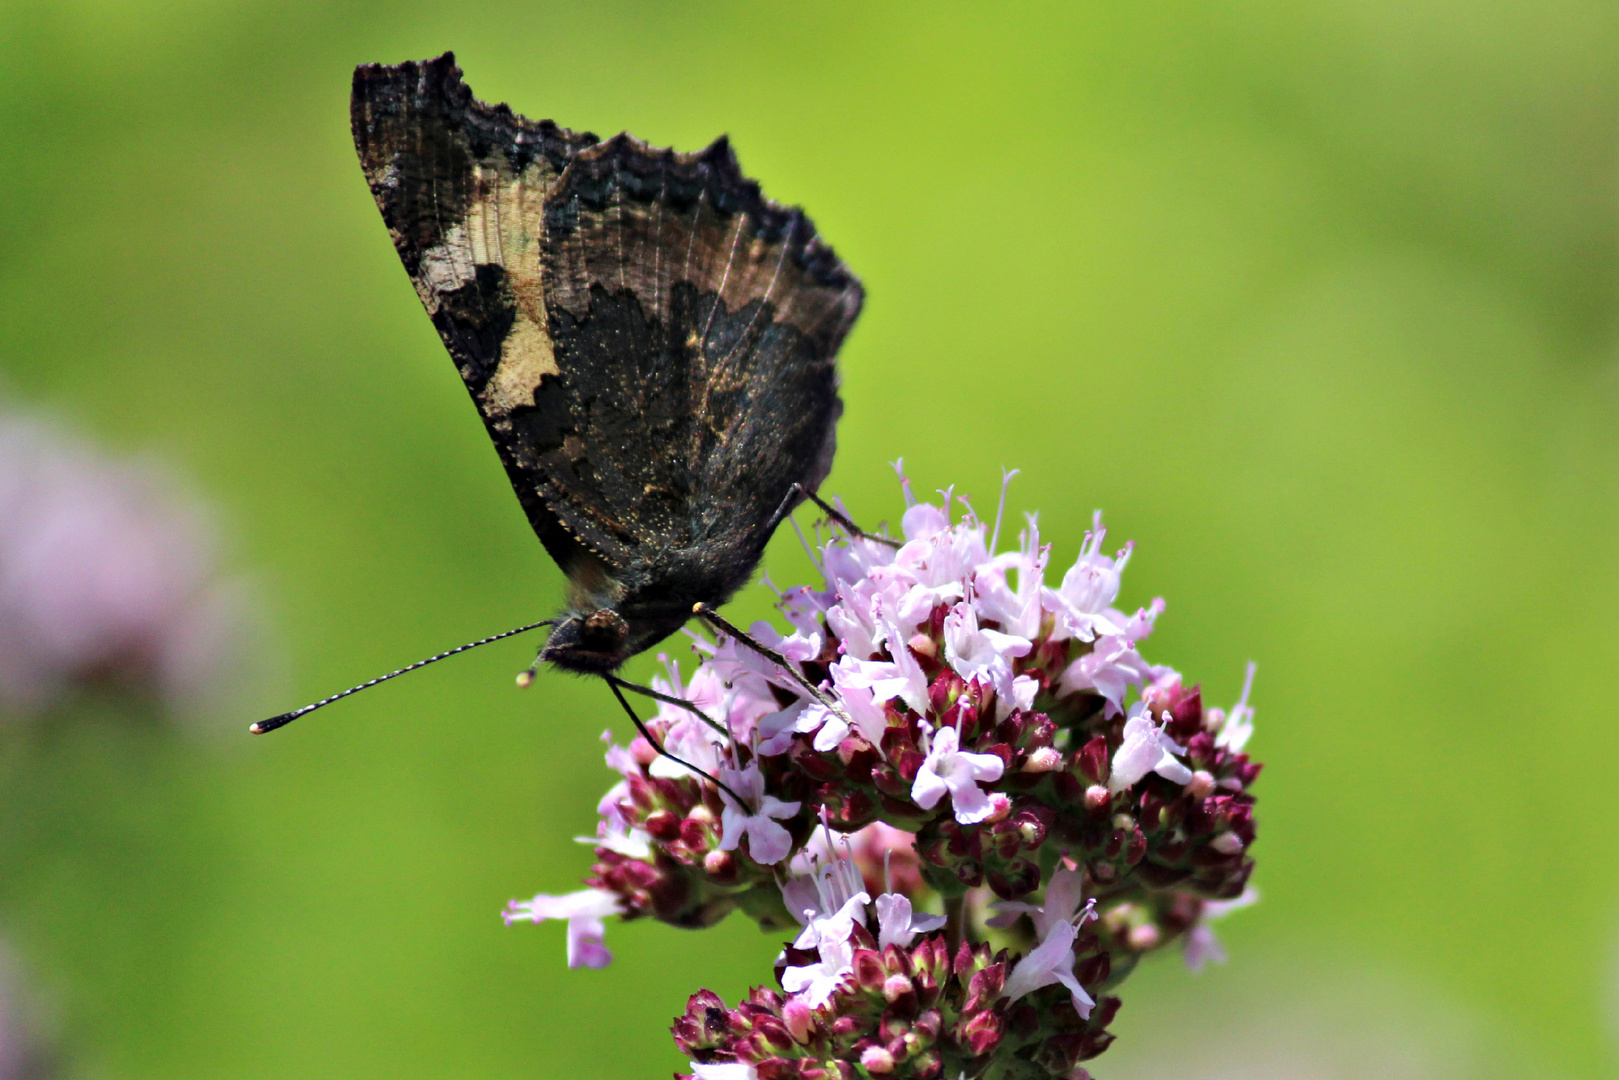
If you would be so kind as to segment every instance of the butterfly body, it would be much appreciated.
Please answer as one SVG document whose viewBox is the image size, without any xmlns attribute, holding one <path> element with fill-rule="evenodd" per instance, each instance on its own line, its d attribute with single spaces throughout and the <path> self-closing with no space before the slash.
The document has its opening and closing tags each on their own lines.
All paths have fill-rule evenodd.
<svg viewBox="0 0 1619 1080">
<path fill-rule="evenodd" d="M 534 531 L 569 579 L 571 592 L 540 657 L 568 670 L 604 674 L 680 628 L 698 603 L 721 604 L 749 579 L 773 530 L 799 500 L 797 484 L 813 492 L 831 468 L 839 403 L 833 357 L 862 306 L 861 284 L 819 238 L 803 213 L 771 203 L 745 178 L 724 138 L 695 155 L 656 149 L 625 134 L 604 141 L 476 101 L 448 53 L 435 61 L 356 69 L 351 119 L 360 161 L 404 265 L 469 390 Z"/>
</svg>

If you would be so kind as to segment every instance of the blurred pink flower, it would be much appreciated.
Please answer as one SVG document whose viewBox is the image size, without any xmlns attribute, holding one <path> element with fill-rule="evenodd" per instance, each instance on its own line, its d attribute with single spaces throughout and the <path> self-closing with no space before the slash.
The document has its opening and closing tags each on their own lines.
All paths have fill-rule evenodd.
<svg viewBox="0 0 1619 1080">
<path fill-rule="evenodd" d="M 194 700 L 236 655 L 247 627 L 238 587 L 218 577 L 215 544 L 199 503 L 151 463 L 108 458 L 84 440 L 41 418 L 0 408 L 0 712 L 40 712 L 75 685 L 111 683 L 157 697 L 172 709 Z"/>
</svg>

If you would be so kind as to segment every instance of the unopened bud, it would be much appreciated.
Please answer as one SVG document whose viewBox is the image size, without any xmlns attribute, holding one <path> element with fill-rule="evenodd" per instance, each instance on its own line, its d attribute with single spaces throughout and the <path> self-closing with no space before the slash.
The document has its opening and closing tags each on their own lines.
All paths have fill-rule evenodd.
<svg viewBox="0 0 1619 1080">
<path fill-rule="evenodd" d="M 1244 847 L 1243 841 L 1235 833 L 1225 832 L 1214 837 L 1209 846 L 1216 851 L 1226 855 L 1234 855 L 1240 853 Z"/>
<path fill-rule="evenodd" d="M 937 654 L 937 643 L 933 638 L 925 634 L 918 633 L 909 638 L 908 645 L 913 651 L 925 658 L 934 658 Z"/>
<path fill-rule="evenodd" d="M 860 1064 L 863 1069 L 874 1076 L 885 1076 L 894 1072 L 895 1062 L 891 1053 L 885 1047 L 873 1045 L 861 1053 Z"/>
<path fill-rule="evenodd" d="M 712 827 L 716 822 L 716 817 L 710 808 L 704 802 L 699 802 L 688 812 L 687 817 Z"/>
<path fill-rule="evenodd" d="M 711 877 L 723 883 L 728 883 L 735 879 L 737 868 L 733 852 L 715 849 L 704 856 L 703 865 L 705 872 Z"/>
<path fill-rule="evenodd" d="M 901 974 L 895 974 L 887 977 L 883 984 L 882 991 L 885 1000 L 892 1004 L 913 991 L 913 984 L 910 978 Z"/>
<path fill-rule="evenodd" d="M 666 842 L 674 841 L 679 837 L 682 818 L 663 808 L 648 815 L 643 824 L 643 828 L 656 839 Z"/>
<path fill-rule="evenodd" d="M 989 799 L 991 808 L 988 816 L 985 820 L 989 823 L 997 823 L 1004 820 L 1009 816 L 1011 808 L 1011 801 L 1005 794 L 997 792 L 990 794 Z"/>
<path fill-rule="evenodd" d="M 1032 773 L 1042 773 L 1054 771 L 1063 765 L 1063 755 L 1053 747 L 1046 746 L 1038 748 L 1030 753 L 1021 771 Z"/>
<path fill-rule="evenodd" d="M 1212 794 L 1217 787 L 1213 775 L 1205 770 L 1197 770 L 1186 786 L 1186 791 L 1195 798 L 1205 798 Z"/>
<path fill-rule="evenodd" d="M 1111 801 L 1111 793 L 1106 785 L 1090 785 L 1084 792 L 1084 802 L 1087 809 L 1096 810 L 1106 806 Z"/>
<path fill-rule="evenodd" d="M 1138 951 L 1145 951 L 1153 948 L 1158 945 L 1162 937 L 1156 926 L 1149 924 L 1134 926 L 1129 932 L 1127 938 L 1128 943 L 1131 948 Z"/>
<path fill-rule="evenodd" d="M 801 1045 L 808 1043 L 814 1028 L 814 1014 L 811 1008 L 796 998 L 789 998 L 782 1009 L 782 1018 L 792 1038 Z"/>
</svg>

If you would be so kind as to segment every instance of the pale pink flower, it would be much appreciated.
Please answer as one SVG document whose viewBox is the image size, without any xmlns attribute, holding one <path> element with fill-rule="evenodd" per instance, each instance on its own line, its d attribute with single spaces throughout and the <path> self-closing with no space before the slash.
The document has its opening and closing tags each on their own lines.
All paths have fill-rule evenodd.
<svg viewBox="0 0 1619 1080">
<path fill-rule="evenodd" d="M 832 714 L 824 705 L 801 698 L 785 708 L 766 715 L 758 721 L 757 730 L 760 741 L 758 749 L 763 756 L 774 756 L 787 752 L 791 746 L 793 734 L 816 732 Z"/>
<path fill-rule="evenodd" d="M 1237 753 L 1242 753 L 1254 730 L 1254 710 L 1248 703 L 1256 668 L 1254 662 L 1248 664 L 1243 690 L 1239 700 L 1229 714 L 1210 718 L 1216 726 L 1215 744 Z M 1214 714 L 1221 710 L 1209 710 Z"/>
<path fill-rule="evenodd" d="M 1184 962 L 1191 971 L 1199 972 L 1209 963 L 1223 964 L 1228 957 L 1209 924 L 1224 918 L 1233 912 L 1253 905 L 1259 900 L 1258 890 L 1250 886 L 1236 899 L 1225 901 L 1205 901 L 1198 922 L 1187 932 L 1183 953 Z"/>
<path fill-rule="evenodd" d="M 1043 902 L 1038 905 L 1017 901 L 993 901 L 990 906 L 1000 913 L 986 921 L 988 925 L 998 928 L 1008 928 L 1022 915 L 1027 914 L 1034 926 L 1037 938 L 1044 939 L 1053 927 L 1061 923 L 1071 922 L 1085 905 L 1083 893 L 1083 873 L 1059 864 L 1047 885 Z"/>
<path fill-rule="evenodd" d="M 796 949 L 816 949 L 819 959 L 813 964 L 784 967 L 781 981 L 785 989 L 811 1008 L 818 1008 L 828 1000 L 852 969 L 854 947 L 850 940 L 857 922 L 863 924 L 869 896 L 863 889 L 860 875 L 850 860 L 835 856 L 827 862 L 816 861 L 809 874 L 794 877 L 781 887 L 785 904 L 804 927 L 793 943 Z"/>
<path fill-rule="evenodd" d="M 1055 590 L 1047 588 L 1043 591 L 1045 608 L 1056 616 L 1053 638 L 1060 639 L 1071 637 L 1087 642 L 1102 634 L 1122 634 L 1122 629 L 1109 614 L 1118 593 L 1121 575 L 1133 548 L 1128 544 L 1112 558 L 1100 553 L 1100 546 L 1106 534 L 1099 511 L 1095 514 L 1093 529 L 1087 533 L 1077 560 L 1067 572 L 1060 587 Z"/>
<path fill-rule="evenodd" d="M 864 905 L 870 901 L 864 889 L 862 877 L 852 860 L 834 852 L 825 830 L 813 834 L 811 842 L 794 858 L 798 864 L 809 863 L 807 870 L 789 878 L 781 887 L 784 903 L 790 912 L 805 928 L 794 942 L 795 948 L 814 948 L 824 935 L 839 940 L 847 938 L 855 921 L 864 919 Z M 845 851 L 850 846 L 844 841 Z"/>
<path fill-rule="evenodd" d="M 723 800 L 721 850 L 735 851 L 745 837 L 749 843 L 749 853 L 753 860 L 763 865 L 772 865 L 786 859 L 792 848 L 791 834 L 775 820 L 791 818 L 800 808 L 800 802 L 785 802 L 765 793 L 765 780 L 757 764 L 753 762 L 743 769 L 720 769 L 719 778 L 747 802 L 741 805 L 726 792 L 720 792 Z"/>
<path fill-rule="evenodd" d="M 893 944 L 900 948 L 908 948 L 918 934 L 929 933 L 943 928 L 947 920 L 941 915 L 919 915 L 914 912 L 910 901 L 905 895 L 894 893 L 885 893 L 877 897 L 874 905 L 879 923 L 878 948 L 884 949 Z"/>
<path fill-rule="evenodd" d="M 173 708 L 195 707 L 218 694 L 217 684 L 256 656 L 241 585 L 218 578 L 216 548 L 204 508 L 154 464 L 107 458 L 87 442 L 41 419 L 0 411 L 0 707 L 26 713 L 41 710 L 75 684 L 110 682 L 159 696 Z"/>
<path fill-rule="evenodd" d="M 1096 692 L 1107 701 L 1106 714 L 1110 716 L 1121 714 L 1123 699 L 1131 686 L 1140 686 L 1150 675 L 1150 668 L 1137 651 L 1130 640 L 1121 635 L 1108 634 L 1096 638 L 1092 651 L 1074 660 L 1064 671 L 1059 681 L 1059 690 L 1064 693 L 1088 690 Z"/>
<path fill-rule="evenodd" d="M 976 614 L 970 605 L 963 603 L 954 607 L 944 620 L 945 654 L 952 667 L 965 681 L 977 681 L 993 688 L 1002 699 L 1010 703 L 1013 696 L 1013 660 L 1028 654 L 1032 646 L 1029 639 L 979 627 Z"/>
<path fill-rule="evenodd" d="M 692 1072 L 696 1080 L 759 1080 L 759 1075 L 755 1067 L 751 1064 L 739 1062 L 703 1063 L 691 1061 Z"/>
<path fill-rule="evenodd" d="M 1044 613 L 1042 601 L 1043 577 L 1048 551 L 1040 547 L 1036 517 L 1030 514 L 1019 551 L 997 556 L 974 576 L 974 606 L 983 619 L 996 621 L 1004 632 L 1031 639 L 1039 633 Z M 1017 575 L 1017 584 L 1014 589 L 1007 574 L 1013 570 Z"/>
<path fill-rule="evenodd" d="M 1005 766 L 997 755 L 962 752 L 959 747 L 959 734 L 954 728 L 946 727 L 933 732 L 925 761 L 913 782 L 912 799 L 920 808 L 932 810 L 947 793 L 951 798 L 955 819 L 962 824 L 972 824 L 988 818 L 993 808 L 987 794 L 977 785 L 981 782 L 993 782 L 1001 777 Z"/>
<path fill-rule="evenodd" d="M 1186 751 L 1167 736 L 1162 725 L 1152 721 L 1145 705 L 1141 701 L 1132 704 L 1124 730 L 1122 744 L 1114 753 L 1111 765 L 1110 790 L 1117 792 L 1134 785 L 1150 772 L 1154 772 L 1177 784 L 1185 785 L 1193 779 L 1193 771 L 1176 758 Z"/>
<path fill-rule="evenodd" d="M 1126 618 L 1121 612 L 1110 610 L 1109 616 L 1123 627 L 1123 636 L 1134 644 L 1138 644 L 1152 634 L 1157 619 L 1167 607 L 1163 598 L 1155 598 L 1148 607 L 1139 609 L 1135 614 Z"/>
<path fill-rule="evenodd" d="M 796 719 L 793 729 L 803 732 L 815 731 L 813 746 L 819 752 L 831 752 L 852 732 L 856 732 L 880 751 L 882 735 L 886 727 L 886 715 L 871 689 L 854 683 L 842 681 L 845 677 L 842 671 L 834 665 L 833 680 L 838 689 L 835 710 L 819 702 L 811 702 Z M 772 743 L 785 749 L 779 738 Z"/>
<path fill-rule="evenodd" d="M 570 968 L 601 968 L 607 966 L 612 958 L 604 943 L 604 916 L 623 914 L 616 894 L 597 889 L 586 889 L 559 896 L 541 894 L 528 901 L 510 901 L 502 917 L 508 927 L 517 922 L 539 922 L 556 919 L 567 920 L 567 961 Z"/>
<path fill-rule="evenodd" d="M 839 940 L 823 937 L 817 946 L 819 961 L 808 965 L 785 967 L 781 977 L 782 986 L 788 993 L 796 995 L 805 1004 L 812 1008 L 818 1008 L 826 1003 L 853 970 L 853 944 L 846 938 Z"/>
<path fill-rule="evenodd" d="M 1004 988 L 1005 997 L 1014 1002 L 1031 992 L 1058 983 L 1068 989 L 1075 1009 L 1082 1018 L 1088 1018 L 1096 1003 L 1079 982 L 1074 972 L 1074 945 L 1079 932 L 1075 923 L 1067 920 L 1053 923 L 1033 950 L 1016 962 L 1008 976 Z M 1079 917 L 1080 922 L 1091 916 L 1089 905 Z"/>
</svg>

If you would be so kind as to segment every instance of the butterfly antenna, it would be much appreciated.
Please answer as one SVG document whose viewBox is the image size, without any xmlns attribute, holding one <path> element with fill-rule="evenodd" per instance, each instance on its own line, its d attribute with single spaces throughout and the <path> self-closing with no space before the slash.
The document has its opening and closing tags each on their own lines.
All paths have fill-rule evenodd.
<svg viewBox="0 0 1619 1080">
<path fill-rule="evenodd" d="M 640 734 L 658 754 L 702 777 L 730 796 L 739 807 L 747 808 L 749 804 L 744 800 L 729 786 L 704 770 L 668 751 L 658 739 L 652 734 L 627 701 L 620 689 L 621 685 L 634 689 L 639 689 L 609 674 L 604 679 Z"/>
<path fill-rule="evenodd" d="M 870 533 L 860 528 L 842 511 L 831 505 L 802 484 L 795 484 L 794 489 L 815 504 L 826 514 L 852 536 L 885 545 L 891 548 L 897 549 L 903 546 L 901 542 L 891 538 Z"/>
<path fill-rule="evenodd" d="M 842 707 L 819 688 L 813 685 L 784 656 L 748 635 L 720 615 L 709 605 L 699 602 L 693 606 L 693 614 L 706 621 L 715 628 L 740 642 L 778 667 L 804 690 L 809 696 L 840 716 L 846 715 Z"/>
<path fill-rule="evenodd" d="M 468 643 L 414 663 L 298 709 L 252 724 L 249 730 L 255 734 L 264 734 L 282 727 L 300 717 L 342 699 L 402 675 L 466 651 L 555 623 L 554 618 L 518 627 L 480 640 Z"/>
</svg>

